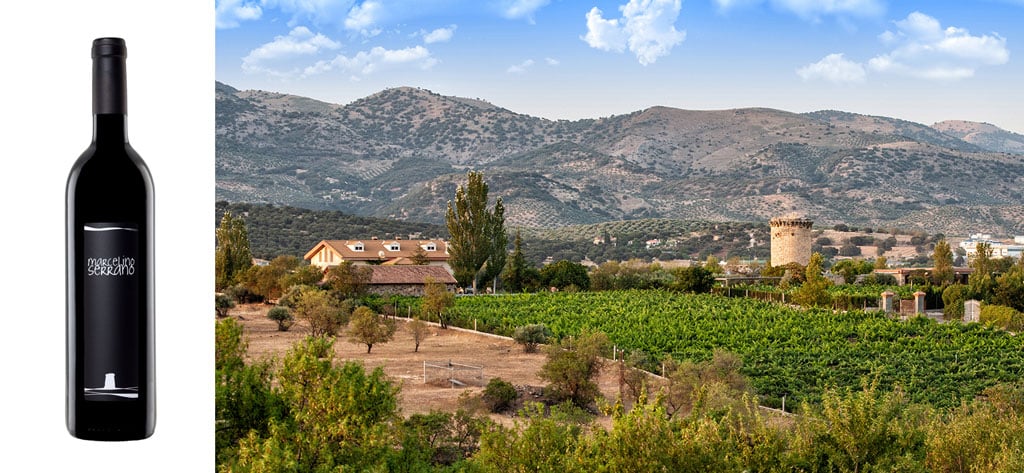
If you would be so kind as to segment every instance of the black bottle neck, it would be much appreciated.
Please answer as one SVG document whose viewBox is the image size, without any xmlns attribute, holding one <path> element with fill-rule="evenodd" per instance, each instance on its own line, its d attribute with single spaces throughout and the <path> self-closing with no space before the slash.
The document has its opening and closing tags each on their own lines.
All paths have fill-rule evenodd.
<svg viewBox="0 0 1024 473">
<path fill-rule="evenodd" d="M 126 48 L 123 40 L 116 38 L 101 38 L 94 41 L 92 50 L 93 66 L 93 111 L 94 115 L 109 114 L 127 114 L 126 69 Z"/>
<path fill-rule="evenodd" d="M 100 144 L 123 144 L 128 142 L 126 126 L 126 114 L 94 114 L 93 142 Z"/>
<path fill-rule="evenodd" d="M 127 51 L 124 40 L 120 38 L 99 38 L 94 41 L 92 47 L 93 71 L 93 85 L 94 143 L 127 143 L 126 126 L 127 102 L 126 81 L 126 61 Z"/>
</svg>

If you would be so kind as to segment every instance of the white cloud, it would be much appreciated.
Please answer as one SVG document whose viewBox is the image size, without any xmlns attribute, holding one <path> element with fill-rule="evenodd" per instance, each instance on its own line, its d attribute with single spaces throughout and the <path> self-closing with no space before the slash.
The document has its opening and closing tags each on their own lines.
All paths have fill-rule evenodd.
<svg viewBox="0 0 1024 473">
<path fill-rule="evenodd" d="M 886 31 L 879 35 L 878 34 L 878 39 L 884 44 L 889 45 L 894 43 L 898 40 L 898 36 L 894 33 L 890 31 Z"/>
<path fill-rule="evenodd" d="M 373 28 L 377 23 L 383 13 L 383 5 L 378 1 L 368 0 L 361 4 L 355 5 L 350 9 L 344 21 L 345 28 L 352 31 L 357 31 L 366 36 L 374 36 L 380 33 L 380 28 Z"/>
<path fill-rule="evenodd" d="M 1006 40 L 997 34 L 974 36 L 965 29 L 951 26 L 943 28 L 938 20 L 920 12 L 912 12 L 906 19 L 894 22 L 898 31 L 882 33 L 881 40 L 894 47 L 889 53 L 878 55 L 867 62 L 872 71 L 886 73 L 893 73 L 934 80 L 954 80 L 972 77 L 979 67 L 1006 64 L 1009 60 L 1009 51 L 1006 46 Z"/>
<path fill-rule="evenodd" d="M 619 20 L 615 19 L 608 20 L 603 18 L 603 12 L 595 6 L 586 14 L 587 26 L 587 34 L 581 38 L 593 48 L 607 51 L 622 52 L 625 48 L 628 36 L 623 27 L 619 25 Z"/>
<path fill-rule="evenodd" d="M 242 70 L 249 73 L 261 73 L 284 78 L 300 75 L 301 68 L 295 62 L 316 55 L 325 50 L 332 50 L 340 48 L 341 44 L 319 33 L 314 34 L 309 28 L 299 26 L 292 29 L 287 36 L 278 36 L 272 41 L 256 48 L 249 52 L 242 60 Z"/>
<path fill-rule="evenodd" d="M 533 14 L 539 9 L 550 3 L 550 0 L 500 0 L 498 4 L 499 11 L 503 17 L 510 19 L 526 19 L 532 23 L 533 21 Z"/>
<path fill-rule="evenodd" d="M 453 24 L 446 28 L 439 28 L 429 32 L 423 32 L 423 39 L 424 43 L 429 44 L 449 41 L 453 36 L 457 26 Z"/>
<path fill-rule="evenodd" d="M 899 27 L 899 31 L 902 35 L 914 37 L 920 40 L 931 41 L 939 40 L 942 36 L 941 25 L 937 19 L 922 13 L 916 11 L 909 14 L 906 19 L 893 22 Z"/>
<path fill-rule="evenodd" d="M 841 53 L 834 53 L 826 56 L 818 62 L 806 65 L 795 72 L 805 81 L 816 80 L 824 80 L 836 83 L 848 83 L 863 82 L 865 78 L 866 74 L 864 67 L 859 63 L 845 59 Z"/>
<path fill-rule="evenodd" d="M 366 51 L 361 51 L 351 56 L 339 55 L 330 61 L 319 61 L 315 64 L 304 69 L 302 75 L 306 77 L 325 73 L 335 70 L 339 70 L 350 73 L 354 77 L 369 75 L 382 69 L 409 66 L 426 70 L 437 64 L 437 59 L 433 57 L 428 49 L 420 45 L 401 49 L 387 49 L 379 46 Z"/>
<path fill-rule="evenodd" d="M 726 11 L 764 3 L 768 3 L 777 10 L 787 11 L 805 19 L 817 20 L 824 15 L 878 16 L 885 12 L 885 0 L 714 0 L 720 11 Z"/>
<path fill-rule="evenodd" d="M 223 29 L 238 27 L 241 21 L 246 21 L 259 19 L 262 15 L 262 10 L 259 4 L 255 2 L 247 2 L 243 0 L 218 0 L 215 7 L 216 28 Z"/>
<path fill-rule="evenodd" d="M 642 65 L 653 64 L 660 57 L 667 55 L 672 48 L 685 40 L 686 32 L 676 30 L 674 25 L 681 8 L 681 0 L 630 0 L 628 3 L 619 7 L 623 17 L 616 19 L 605 19 L 600 9 L 594 7 L 586 14 L 587 34 L 580 38 L 593 48 L 607 51 L 622 52 L 627 48 L 634 53 Z"/>
<path fill-rule="evenodd" d="M 528 69 L 536 63 L 532 59 L 528 59 L 519 64 L 510 66 L 506 71 L 507 73 L 514 74 L 522 74 L 526 73 Z"/>
<path fill-rule="evenodd" d="M 505 71 L 510 74 L 524 74 L 535 65 L 538 63 L 532 59 L 527 59 L 520 63 L 510 66 Z M 547 57 L 542 61 L 548 66 L 554 67 L 559 65 L 560 63 L 556 58 Z"/>
</svg>

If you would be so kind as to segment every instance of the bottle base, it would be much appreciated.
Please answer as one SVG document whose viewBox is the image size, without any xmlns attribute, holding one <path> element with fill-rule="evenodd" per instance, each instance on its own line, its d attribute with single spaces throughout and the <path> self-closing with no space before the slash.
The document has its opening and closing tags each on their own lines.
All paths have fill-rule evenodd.
<svg viewBox="0 0 1024 473">
<path fill-rule="evenodd" d="M 92 441 L 110 442 L 143 440 L 148 438 L 153 435 L 153 430 L 145 431 L 139 431 L 135 429 L 125 429 L 113 427 L 96 427 L 92 428 L 75 430 L 68 429 L 70 435 L 78 439 Z"/>
</svg>

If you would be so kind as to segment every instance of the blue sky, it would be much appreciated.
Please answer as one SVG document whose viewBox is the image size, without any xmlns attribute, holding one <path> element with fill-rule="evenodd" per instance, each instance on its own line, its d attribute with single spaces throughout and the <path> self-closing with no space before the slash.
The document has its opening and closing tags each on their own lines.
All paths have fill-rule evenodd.
<svg viewBox="0 0 1024 473">
<path fill-rule="evenodd" d="M 798 112 L 831 109 L 902 118 L 927 124 L 948 119 L 983 121 L 1024 134 L 1024 65 L 1024 0 L 897 1 L 893 0 L 475 0 L 217 0 L 216 79 L 239 88 L 285 92 L 343 104 L 392 86 L 418 86 L 446 95 L 481 98 L 514 111 L 554 119 L 596 118 L 661 105 L 698 110 L 746 107 L 769 107 Z"/>
</svg>

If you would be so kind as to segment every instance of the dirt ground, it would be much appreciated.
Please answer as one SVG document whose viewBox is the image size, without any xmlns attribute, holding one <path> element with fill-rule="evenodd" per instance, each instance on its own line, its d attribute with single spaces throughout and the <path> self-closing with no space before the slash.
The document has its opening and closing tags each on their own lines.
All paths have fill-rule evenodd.
<svg viewBox="0 0 1024 473">
<path fill-rule="evenodd" d="M 457 410 L 459 397 L 465 392 L 477 395 L 491 378 L 499 377 L 517 386 L 542 386 L 546 383 L 536 376 L 545 360 L 544 353 L 527 354 L 509 338 L 454 328 L 441 329 L 435 325 L 430 326 L 430 334 L 421 344 L 418 352 L 414 352 L 414 341 L 406 326 L 406 320 L 399 319 L 397 332 L 393 341 L 373 346 L 371 353 L 366 354 L 366 345 L 350 342 L 343 330 L 334 346 L 338 361 L 354 360 L 362 362 L 368 369 L 382 367 L 386 375 L 401 387 L 399 404 L 404 416 L 436 410 L 451 411 Z M 248 357 L 253 360 L 272 358 L 280 359 L 293 344 L 310 333 L 309 326 L 299 320 L 288 332 L 278 331 L 276 322 L 265 318 L 271 306 L 262 304 L 247 304 L 231 309 L 230 315 L 242 324 L 249 344 Z M 424 361 L 483 366 L 480 386 L 453 387 L 424 383 Z M 615 368 L 608 365 L 599 376 L 599 388 L 607 399 L 615 399 L 618 392 L 618 377 Z M 508 423 L 511 417 L 492 415 L 497 420 Z"/>
</svg>

